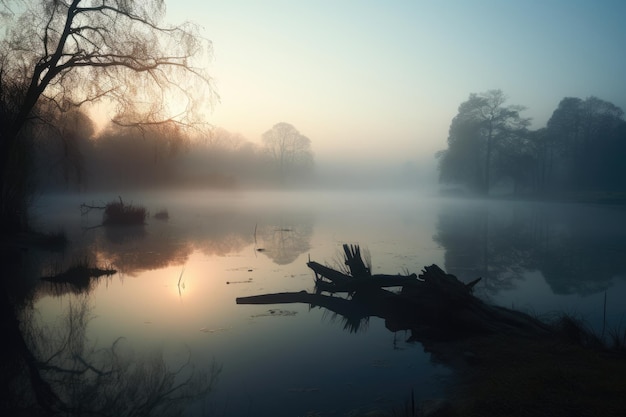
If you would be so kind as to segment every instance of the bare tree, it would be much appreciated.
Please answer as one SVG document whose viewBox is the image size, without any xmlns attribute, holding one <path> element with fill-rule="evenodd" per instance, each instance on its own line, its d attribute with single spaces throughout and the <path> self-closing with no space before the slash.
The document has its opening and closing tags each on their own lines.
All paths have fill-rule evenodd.
<svg viewBox="0 0 626 417">
<path fill-rule="evenodd" d="M 38 103 L 49 102 L 62 111 L 89 102 L 107 100 L 116 107 L 115 123 L 126 125 L 167 124 L 195 125 L 202 103 L 216 98 L 206 67 L 206 61 L 211 53 L 211 42 L 201 37 L 196 26 L 189 23 L 174 26 L 163 23 L 166 3 L 162 0 L 129 1 L 125 0 L 2 0 L 0 4 L 0 17 L 3 27 L 0 37 L 0 165 L 2 178 L 1 213 L 2 218 L 20 215 L 15 192 L 9 185 L 20 175 L 18 149 L 28 120 L 40 118 L 37 109 Z"/>
<path fill-rule="evenodd" d="M 269 130 L 262 135 L 262 139 L 268 153 L 277 166 L 281 181 L 283 180 L 288 171 L 292 171 L 297 168 L 309 169 L 313 163 L 313 155 L 311 149 L 311 143 L 310 139 L 303 135 L 293 126 L 287 123 L 282 122 L 275 125 Z"/>
</svg>

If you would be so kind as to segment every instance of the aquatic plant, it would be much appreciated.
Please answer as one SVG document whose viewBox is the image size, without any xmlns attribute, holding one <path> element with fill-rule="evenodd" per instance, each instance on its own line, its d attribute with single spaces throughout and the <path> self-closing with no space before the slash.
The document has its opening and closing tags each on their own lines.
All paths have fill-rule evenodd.
<svg viewBox="0 0 626 417">
<path fill-rule="evenodd" d="M 146 208 L 142 206 L 134 206 L 131 204 L 125 204 L 119 196 L 119 202 L 115 201 L 111 202 L 106 205 L 103 217 L 103 225 L 143 225 L 148 214 Z"/>
</svg>

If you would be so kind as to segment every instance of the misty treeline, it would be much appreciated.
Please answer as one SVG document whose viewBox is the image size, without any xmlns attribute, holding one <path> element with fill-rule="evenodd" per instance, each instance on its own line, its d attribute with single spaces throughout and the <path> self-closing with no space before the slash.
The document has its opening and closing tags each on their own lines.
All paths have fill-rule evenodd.
<svg viewBox="0 0 626 417">
<path fill-rule="evenodd" d="M 538 196 L 557 193 L 623 192 L 626 188 L 626 166 L 623 162 L 626 155 L 626 123 L 623 110 L 611 103 L 595 97 L 583 99 L 572 97 L 563 98 L 554 111 L 546 126 L 536 130 L 529 129 L 531 119 L 521 116 L 526 107 L 515 105 L 506 105 L 507 98 L 501 90 L 491 90 L 480 94 L 472 93 L 467 101 L 462 102 L 449 128 L 448 148 L 438 154 L 440 182 L 461 185 L 471 192 L 485 195 L 495 191 Z"/>
<path fill-rule="evenodd" d="M 288 135 L 268 135 L 264 140 L 264 152 L 236 135 L 208 129 L 206 117 L 217 97 L 207 65 L 212 55 L 212 42 L 202 36 L 198 27 L 190 22 L 175 25 L 165 22 L 165 0 L 0 0 L 0 230 L 13 233 L 28 229 L 29 202 L 37 183 L 41 182 L 50 187 L 67 187 L 69 183 L 76 188 L 163 185 L 181 182 L 191 185 L 228 186 L 247 179 L 258 182 L 269 180 L 272 175 L 297 179 L 305 170 L 297 170 L 295 166 L 311 168 L 310 140 L 289 125 L 287 129 L 276 126 L 269 131 L 278 130 Z M 112 121 L 103 131 L 95 132 L 93 123 L 87 116 L 86 109 L 101 102 L 112 111 Z"/>
<path fill-rule="evenodd" d="M 57 115 L 53 128 L 40 126 L 33 143 L 35 178 L 40 187 L 49 190 L 75 190 L 88 191 L 108 189 L 164 187 L 188 187 L 227 188 L 253 186 L 268 186 L 300 183 L 309 178 L 313 168 L 313 156 L 309 139 L 299 133 L 295 127 L 286 123 L 279 123 L 265 133 L 261 144 L 253 143 L 241 135 L 217 128 L 203 132 L 190 132 L 175 125 L 169 124 L 151 126 L 131 127 L 110 124 L 98 133 L 88 116 L 77 110 Z M 281 135 L 278 139 L 273 136 L 279 129 Z"/>
<path fill-rule="evenodd" d="M 164 0 L 99 0 L 2 0 L 0 7 L 0 230 L 13 232 L 28 229 L 29 197 L 32 193 L 34 162 L 42 159 L 32 151 L 40 144 L 38 138 L 54 134 L 61 138 L 64 156 L 72 162 L 65 173 L 80 173 L 79 147 L 71 146 L 80 142 L 79 133 L 85 130 L 85 126 L 73 126 L 72 117 L 79 123 L 85 123 L 85 118 L 71 111 L 102 100 L 115 110 L 113 118 L 118 126 L 152 127 L 161 126 L 196 127 L 200 116 L 216 97 L 206 63 L 212 54 L 212 43 L 201 35 L 198 27 L 190 23 L 174 25 L 167 23 L 164 18 L 166 9 Z"/>
</svg>

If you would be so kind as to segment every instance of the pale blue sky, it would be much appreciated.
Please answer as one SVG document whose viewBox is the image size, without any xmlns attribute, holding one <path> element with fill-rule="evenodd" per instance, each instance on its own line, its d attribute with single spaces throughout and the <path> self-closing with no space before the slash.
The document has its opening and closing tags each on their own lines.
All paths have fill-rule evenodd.
<svg viewBox="0 0 626 417">
<path fill-rule="evenodd" d="M 221 100 L 209 116 L 210 122 L 255 141 L 277 122 L 289 122 L 310 138 L 318 160 L 346 156 L 402 161 L 433 153 L 446 147 L 447 131 L 460 103 L 472 93 L 500 88 L 509 96 L 509 103 L 527 106 L 526 116 L 534 118 L 534 127 L 543 127 L 562 97 L 595 95 L 626 109 L 626 1 L 557 0 L 371 1 L 190 0 L 168 2 L 168 17 L 173 21 L 191 20 L 202 25 L 205 36 L 213 41 L 214 55 L 211 68 Z"/>
</svg>

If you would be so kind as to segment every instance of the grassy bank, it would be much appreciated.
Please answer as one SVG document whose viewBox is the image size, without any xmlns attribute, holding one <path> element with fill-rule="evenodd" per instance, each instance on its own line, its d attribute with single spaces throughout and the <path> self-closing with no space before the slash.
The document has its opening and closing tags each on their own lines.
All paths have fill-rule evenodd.
<svg viewBox="0 0 626 417">
<path fill-rule="evenodd" d="M 431 415 L 452 417 L 489 416 L 534 417 L 585 416 L 626 416 L 626 356 L 623 344 L 615 344 L 619 338 L 616 332 L 606 345 L 596 336 L 568 317 L 564 317 L 554 324 L 554 334 L 548 337 L 533 338 L 505 335 L 493 335 L 474 337 L 459 342 L 454 348 L 457 357 L 466 359 L 462 364 L 456 363 L 459 379 L 450 389 L 449 401 L 446 407 Z"/>
</svg>

